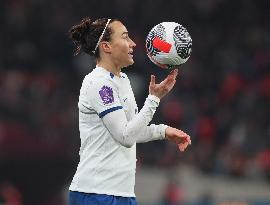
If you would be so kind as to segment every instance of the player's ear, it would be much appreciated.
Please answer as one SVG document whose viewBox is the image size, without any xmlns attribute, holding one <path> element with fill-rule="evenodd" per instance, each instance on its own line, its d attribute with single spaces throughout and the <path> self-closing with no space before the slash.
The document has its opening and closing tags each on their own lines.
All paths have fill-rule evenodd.
<svg viewBox="0 0 270 205">
<path fill-rule="evenodd" d="M 106 53 L 110 53 L 111 51 L 111 46 L 109 42 L 105 41 L 101 42 L 101 46 L 100 44 L 102 50 Z"/>
</svg>

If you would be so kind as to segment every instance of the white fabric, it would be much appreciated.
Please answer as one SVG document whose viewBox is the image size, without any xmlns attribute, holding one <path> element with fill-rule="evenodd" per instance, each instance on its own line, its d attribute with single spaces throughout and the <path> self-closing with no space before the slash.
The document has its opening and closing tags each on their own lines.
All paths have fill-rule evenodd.
<svg viewBox="0 0 270 205">
<path fill-rule="evenodd" d="M 84 79 L 81 87 L 78 105 L 79 109 L 79 125 L 81 142 L 80 153 L 80 160 L 69 190 L 89 193 L 106 194 L 111 195 L 129 197 L 134 197 L 135 176 L 136 162 L 136 142 L 143 142 L 165 138 L 165 130 L 167 126 L 163 125 L 153 125 L 147 126 L 151 120 L 159 103 L 159 99 L 155 96 L 149 95 L 145 102 L 145 104 L 139 113 L 132 89 L 129 80 L 125 74 L 121 72 L 121 77 L 115 76 L 103 68 L 97 67 L 89 74 Z"/>
<path fill-rule="evenodd" d="M 165 137 L 165 133 L 166 125 L 160 125 L 158 126 L 153 124 L 149 126 L 147 126 L 152 119 L 153 116 L 159 103 L 159 99 L 153 95 L 149 95 L 145 102 L 145 104 L 139 113 L 133 117 L 131 121 L 127 121 L 124 111 L 122 109 L 114 111 L 104 116 L 103 121 L 105 125 L 108 129 L 114 139 L 124 146 L 127 147 L 132 147 L 135 142 L 140 143 L 159 139 L 163 139 Z"/>
</svg>

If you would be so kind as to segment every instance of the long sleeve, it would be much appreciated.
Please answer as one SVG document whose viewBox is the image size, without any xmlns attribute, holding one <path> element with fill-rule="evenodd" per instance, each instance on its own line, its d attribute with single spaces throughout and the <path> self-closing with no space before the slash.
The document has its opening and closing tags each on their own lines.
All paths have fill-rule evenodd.
<svg viewBox="0 0 270 205">
<path fill-rule="evenodd" d="M 122 109 L 117 110 L 108 114 L 102 118 L 105 125 L 111 134 L 114 139 L 124 146 L 131 147 L 135 142 L 139 143 L 156 140 L 165 138 L 165 130 L 168 126 L 162 124 L 158 125 L 152 124 L 148 126 L 148 125 L 152 119 L 157 107 L 158 107 L 160 100 L 156 96 L 150 95 L 146 99 L 143 107 L 138 114 L 133 117 L 129 122 L 127 119 L 124 110 Z"/>
</svg>

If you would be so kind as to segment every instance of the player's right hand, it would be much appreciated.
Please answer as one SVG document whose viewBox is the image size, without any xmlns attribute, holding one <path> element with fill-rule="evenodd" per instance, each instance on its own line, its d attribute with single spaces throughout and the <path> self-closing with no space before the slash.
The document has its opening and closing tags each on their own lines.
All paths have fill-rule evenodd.
<svg viewBox="0 0 270 205">
<path fill-rule="evenodd" d="M 188 145 L 191 145 L 191 140 L 189 135 L 182 131 L 178 129 L 170 127 L 167 127 L 165 131 L 166 138 L 171 141 L 177 144 L 178 146 L 180 151 L 185 151 Z"/>
</svg>

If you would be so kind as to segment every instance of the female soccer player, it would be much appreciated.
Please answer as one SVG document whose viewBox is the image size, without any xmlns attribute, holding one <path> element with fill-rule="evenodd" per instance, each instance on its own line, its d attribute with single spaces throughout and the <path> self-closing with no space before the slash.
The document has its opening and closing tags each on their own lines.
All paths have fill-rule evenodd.
<svg viewBox="0 0 270 205">
<path fill-rule="evenodd" d="M 137 205 L 134 192 L 136 160 L 136 143 L 140 143 L 155 140 L 164 139 L 168 139 L 178 144 L 181 151 L 184 151 L 191 142 L 190 137 L 182 131 L 162 124 L 159 125 L 149 124 L 152 119 L 161 99 L 172 89 L 175 83 L 178 70 L 173 70 L 160 84 L 156 84 L 154 75 L 151 76 L 149 87 L 149 94 L 145 101 L 143 108 L 138 112 L 136 101 L 127 75 L 121 72 L 121 69 L 134 63 L 133 56 L 133 50 L 136 45 L 131 39 L 126 28 L 119 20 L 102 18 L 94 21 L 88 18 L 84 18 L 78 25 L 74 25 L 70 30 L 70 36 L 76 46 L 75 55 L 82 51 L 96 58 L 96 67 L 84 79 L 81 87 L 78 105 L 79 111 L 79 126 L 81 142 L 80 153 L 80 160 L 74 177 L 70 186 L 69 199 L 69 205 L 95 205 L 99 204 L 114 205 Z"/>
</svg>

